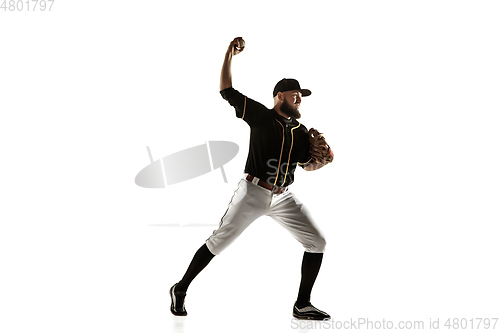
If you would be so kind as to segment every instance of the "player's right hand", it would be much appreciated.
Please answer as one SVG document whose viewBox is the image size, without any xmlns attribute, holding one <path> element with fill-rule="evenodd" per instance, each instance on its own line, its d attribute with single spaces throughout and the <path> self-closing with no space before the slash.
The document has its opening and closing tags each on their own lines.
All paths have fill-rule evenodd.
<svg viewBox="0 0 500 333">
<path fill-rule="evenodd" d="M 233 40 L 230 44 L 228 50 L 233 56 L 243 52 L 243 51 L 245 47 L 245 42 L 242 37 L 237 37 L 233 39 Z"/>
</svg>

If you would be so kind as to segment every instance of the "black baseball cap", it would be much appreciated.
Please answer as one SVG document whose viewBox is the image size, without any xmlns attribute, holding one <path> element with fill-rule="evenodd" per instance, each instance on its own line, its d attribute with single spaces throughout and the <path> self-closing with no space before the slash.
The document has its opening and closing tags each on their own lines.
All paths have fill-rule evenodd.
<svg viewBox="0 0 500 333">
<path fill-rule="evenodd" d="M 301 92 L 303 97 L 311 95 L 311 91 L 307 89 L 301 89 L 300 85 L 298 81 L 294 79 L 286 79 L 284 78 L 278 82 L 275 87 L 273 91 L 273 97 L 275 97 L 278 93 L 279 92 L 283 92 L 288 91 L 297 90 Z"/>
</svg>

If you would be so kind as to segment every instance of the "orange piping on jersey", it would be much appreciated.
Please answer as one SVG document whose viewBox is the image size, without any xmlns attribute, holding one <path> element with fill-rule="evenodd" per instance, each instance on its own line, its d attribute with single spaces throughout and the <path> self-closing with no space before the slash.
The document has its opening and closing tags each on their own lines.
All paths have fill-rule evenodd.
<svg viewBox="0 0 500 333">
<path fill-rule="evenodd" d="M 313 161 L 313 158 L 310 158 L 307 162 L 303 163 L 298 162 L 299 166 L 300 165 L 308 164 L 312 159 Z"/>
<path fill-rule="evenodd" d="M 245 95 L 244 108 L 242 118 L 243 119 L 244 119 L 246 108 L 246 102 L 247 98 Z"/>
<path fill-rule="evenodd" d="M 289 163 L 290 161 L 291 153 L 293 146 L 294 141 L 293 136 L 293 130 L 299 127 L 300 127 L 300 123 L 295 127 L 291 129 L 291 130 L 292 141 L 290 149 L 289 154 L 287 165 L 287 167 L 285 175 L 284 180 L 281 186 L 283 186 L 286 181 L 286 177 L 288 172 Z"/>
<path fill-rule="evenodd" d="M 282 137 L 283 135 L 282 145 L 281 149 L 280 156 L 278 163 L 278 171 L 276 176 L 275 181 L 273 185 L 277 185 L 276 184 L 281 167 L 281 160 L 283 149 L 285 136 L 284 132 L 284 128 L 282 124 L 276 119 L 275 120 L 282 126 L 283 132 Z"/>
</svg>

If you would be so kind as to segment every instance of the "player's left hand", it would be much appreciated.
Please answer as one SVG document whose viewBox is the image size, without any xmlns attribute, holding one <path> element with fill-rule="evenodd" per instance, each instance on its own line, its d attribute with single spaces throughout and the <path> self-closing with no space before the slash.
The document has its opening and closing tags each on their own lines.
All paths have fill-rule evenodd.
<svg viewBox="0 0 500 333">
<path fill-rule="evenodd" d="M 316 162 L 324 165 L 332 162 L 334 157 L 333 153 L 331 149 L 323 135 L 313 128 L 309 129 L 309 140 L 310 144 L 311 156 L 314 160 Z"/>
</svg>

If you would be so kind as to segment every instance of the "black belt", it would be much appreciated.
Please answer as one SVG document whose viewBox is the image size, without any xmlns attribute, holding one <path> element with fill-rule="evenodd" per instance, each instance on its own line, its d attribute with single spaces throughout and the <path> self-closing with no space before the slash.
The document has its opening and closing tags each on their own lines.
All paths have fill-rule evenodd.
<svg viewBox="0 0 500 333">
<path fill-rule="evenodd" d="M 275 194 L 281 194 L 289 189 L 287 188 L 289 187 L 280 187 L 271 185 L 259 179 L 258 183 L 256 184 L 270 191 Z M 251 175 L 248 175 L 245 179 L 251 182 L 257 177 L 255 177 Z"/>
</svg>

